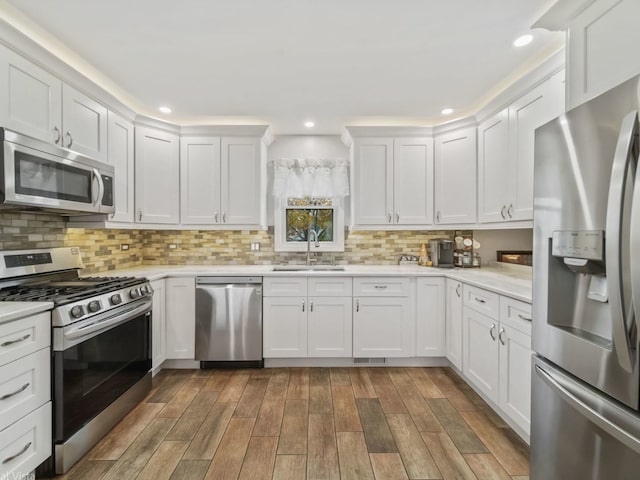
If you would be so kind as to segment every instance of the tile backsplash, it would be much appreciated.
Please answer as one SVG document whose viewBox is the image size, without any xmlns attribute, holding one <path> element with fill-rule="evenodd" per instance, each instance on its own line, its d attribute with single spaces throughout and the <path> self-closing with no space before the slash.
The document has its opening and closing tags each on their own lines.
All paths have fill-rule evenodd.
<svg viewBox="0 0 640 480">
<path fill-rule="evenodd" d="M 86 273 L 102 272 L 145 264 L 264 264 L 294 262 L 303 262 L 306 254 L 274 252 L 273 232 L 261 231 L 226 231 L 97 229 L 68 228 L 62 217 L 53 215 L 5 212 L 0 215 L 0 249 L 6 250 L 71 246 L 80 246 Z M 319 260 L 325 262 L 334 261 L 339 264 L 353 263 L 360 264 L 396 264 L 401 253 L 419 255 L 421 244 L 432 238 L 452 237 L 452 231 L 356 231 L 346 233 L 344 252 L 318 254 Z M 260 242 L 260 252 L 250 252 L 250 242 Z M 120 250 L 123 243 L 129 246 L 129 250 Z"/>
</svg>

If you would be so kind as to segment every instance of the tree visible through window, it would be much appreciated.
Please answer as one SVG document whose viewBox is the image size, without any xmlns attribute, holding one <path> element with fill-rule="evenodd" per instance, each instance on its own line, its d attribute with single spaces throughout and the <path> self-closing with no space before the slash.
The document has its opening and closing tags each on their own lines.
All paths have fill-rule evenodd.
<svg viewBox="0 0 640 480">
<path fill-rule="evenodd" d="M 309 229 L 313 229 L 316 233 L 319 242 L 333 242 L 334 208 L 286 208 L 286 242 L 295 241 L 306 242 L 308 237 Z"/>
</svg>

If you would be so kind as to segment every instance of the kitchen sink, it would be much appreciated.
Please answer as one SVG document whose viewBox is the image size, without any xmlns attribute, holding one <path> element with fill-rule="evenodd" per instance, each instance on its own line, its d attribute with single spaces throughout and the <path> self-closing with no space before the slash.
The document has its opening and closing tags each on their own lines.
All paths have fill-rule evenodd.
<svg viewBox="0 0 640 480">
<path fill-rule="evenodd" d="M 278 265 L 273 267 L 273 271 L 343 271 L 346 269 L 342 266 L 330 265 Z"/>
</svg>

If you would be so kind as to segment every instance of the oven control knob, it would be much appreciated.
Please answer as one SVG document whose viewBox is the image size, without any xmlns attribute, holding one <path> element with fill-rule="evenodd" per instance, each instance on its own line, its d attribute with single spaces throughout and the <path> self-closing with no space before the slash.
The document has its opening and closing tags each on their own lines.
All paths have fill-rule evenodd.
<svg viewBox="0 0 640 480">
<path fill-rule="evenodd" d="M 71 316 L 76 319 L 82 317 L 84 314 L 84 310 L 82 306 L 78 305 L 75 305 L 71 310 Z"/>
<path fill-rule="evenodd" d="M 94 313 L 100 310 L 101 309 L 101 305 L 99 301 L 91 301 L 90 303 L 89 301 L 88 308 L 89 312 Z"/>
<path fill-rule="evenodd" d="M 110 301 L 112 305 L 117 305 L 121 303 L 122 303 L 122 298 L 120 294 L 115 294 L 110 297 Z"/>
<path fill-rule="evenodd" d="M 129 294 L 132 299 L 136 299 L 140 297 L 140 293 L 138 289 L 136 288 L 134 288 L 130 290 Z"/>
<path fill-rule="evenodd" d="M 150 289 L 145 285 L 141 287 L 140 290 L 143 295 L 148 295 L 150 293 Z"/>
</svg>

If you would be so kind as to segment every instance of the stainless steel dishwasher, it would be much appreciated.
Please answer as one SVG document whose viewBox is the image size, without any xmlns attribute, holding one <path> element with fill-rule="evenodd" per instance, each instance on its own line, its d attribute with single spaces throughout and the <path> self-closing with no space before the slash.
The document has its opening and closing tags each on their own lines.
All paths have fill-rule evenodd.
<svg viewBox="0 0 640 480">
<path fill-rule="evenodd" d="M 196 325 L 195 358 L 200 361 L 201 369 L 221 366 L 263 366 L 262 343 L 262 277 L 196 277 Z"/>
</svg>

